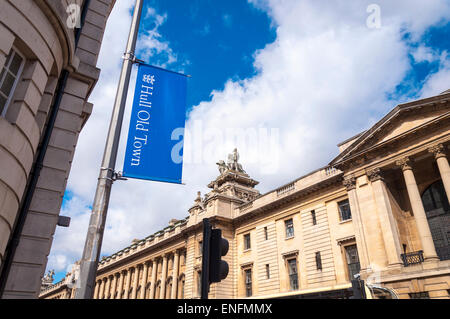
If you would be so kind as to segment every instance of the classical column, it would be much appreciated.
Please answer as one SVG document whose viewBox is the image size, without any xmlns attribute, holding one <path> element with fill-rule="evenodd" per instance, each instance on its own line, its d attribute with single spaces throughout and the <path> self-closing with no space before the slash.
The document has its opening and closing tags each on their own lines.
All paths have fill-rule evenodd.
<svg viewBox="0 0 450 319">
<path fill-rule="evenodd" d="M 111 282 L 110 276 L 109 275 L 106 279 L 106 286 L 104 294 L 104 299 L 108 299 L 110 298 L 110 294 Z"/>
<path fill-rule="evenodd" d="M 94 292 L 93 299 L 98 299 L 99 287 L 100 285 L 98 281 L 96 281 Z"/>
<path fill-rule="evenodd" d="M 104 294 L 104 290 L 105 280 L 103 279 L 101 279 L 100 289 L 98 299 L 103 299 Z"/>
<path fill-rule="evenodd" d="M 134 274 L 132 290 L 131 298 L 129 299 L 136 299 L 137 293 L 138 284 L 139 272 L 139 265 L 136 265 L 134 268 Z"/>
<path fill-rule="evenodd" d="M 112 289 L 110 299 L 115 299 L 117 288 L 117 276 L 118 275 L 114 274 L 113 275 Z"/>
<path fill-rule="evenodd" d="M 371 182 L 372 188 L 374 195 L 379 219 L 389 267 L 399 267 L 402 265 L 401 256 L 401 247 L 399 237 L 400 239 L 396 221 L 394 217 L 389 199 L 387 187 L 382 177 L 381 171 L 378 167 L 367 172 L 367 176 Z"/>
<path fill-rule="evenodd" d="M 119 281 L 118 290 L 118 294 L 116 299 L 120 299 L 122 298 L 122 294 L 124 282 L 124 273 L 125 272 L 121 271 L 119 273 Z"/>
<path fill-rule="evenodd" d="M 157 258 L 154 258 L 152 262 L 152 274 L 150 290 L 150 294 L 149 298 L 151 299 L 155 299 L 155 292 L 156 278 L 157 272 L 158 262 Z"/>
<path fill-rule="evenodd" d="M 161 287 L 159 299 L 165 299 L 165 292 L 167 269 L 167 267 L 168 257 L 166 253 L 163 257 L 162 271 L 161 280 Z"/>
<path fill-rule="evenodd" d="M 357 245 L 358 254 L 360 262 L 360 266 L 361 270 L 365 270 L 369 268 L 370 262 L 368 256 L 368 252 L 364 230 L 364 226 L 362 220 L 360 208 L 356 190 L 356 178 L 352 175 L 351 175 L 344 178 L 343 183 L 347 190 L 349 198 L 349 202 L 355 233 L 355 237 Z"/>
<path fill-rule="evenodd" d="M 147 283 L 148 271 L 148 266 L 149 268 L 148 262 L 144 262 L 143 265 L 143 273 L 141 283 L 141 290 L 140 294 L 139 299 L 145 299 L 146 287 Z"/>
<path fill-rule="evenodd" d="M 127 273 L 127 277 L 125 287 L 125 292 L 123 298 L 124 299 L 129 299 L 129 291 L 131 283 L 131 272 L 132 268 L 128 268 Z"/>
<path fill-rule="evenodd" d="M 426 215 L 420 194 L 410 162 L 409 158 L 407 157 L 397 161 L 396 164 L 401 167 L 404 177 L 411 206 L 414 216 L 421 241 L 423 249 L 425 259 L 438 259 L 434 245 L 431 233 Z"/>
<path fill-rule="evenodd" d="M 445 190 L 448 199 L 450 202 L 450 168 L 448 160 L 446 156 L 443 144 L 439 144 L 430 148 L 429 147 L 429 152 L 434 154 L 436 161 Z"/>
<path fill-rule="evenodd" d="M 178 282 L 179 256 L 179 252 L 177 249 L 174 254 L 173 270 L 172 277 L 172 284 L 171 299 L 177 299 L 177 290 Z"/>
</svg>

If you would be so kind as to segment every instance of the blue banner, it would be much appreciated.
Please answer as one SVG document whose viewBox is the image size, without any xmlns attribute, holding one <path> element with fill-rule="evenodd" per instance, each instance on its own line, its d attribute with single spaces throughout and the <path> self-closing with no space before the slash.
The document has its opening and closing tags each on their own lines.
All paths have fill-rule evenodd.
<svg viewBox="0 0 450 319">
<path fill-rule="evenodd" d="M 184 75 L 148 65 L 140 64 L 138 72 L 130 123 L 124 163 L 123 176 L 133 178 L 174 183 L 182 183 L 183 146 L 186 106 L 187 77 Z"/>
</svg>

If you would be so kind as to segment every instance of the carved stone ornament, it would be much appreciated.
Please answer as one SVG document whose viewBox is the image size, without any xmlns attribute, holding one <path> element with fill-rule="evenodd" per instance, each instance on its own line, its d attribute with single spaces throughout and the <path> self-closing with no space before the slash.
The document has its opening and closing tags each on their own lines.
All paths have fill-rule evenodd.
<svg viewBox="0 0 450 319">
<path fill-rule="evenodd" d="M 446 156 L 443 144 L 438 144 L 434 146 L 433 146 L 428 149 L 428 151 L 434 155 L 435 159 L 441 158 L 442 157 L 446 157 Z"/>
<path fill-rule="evenodd" d="M 406 157 L 396 161 L 396 165 L 401 167 L 402 170 L 412 170 L 411 161 L 409 158 L 410 157 Z"/>
<path fill-rule="evenodd" d="M 228 155 L 228 159 L 226 165 L 223 160 L 221 160 L 216 163 L 218 166 L 219 171 L 221 175 L 225 173 L 227 171 L 233 171 L 242 173 L 246 174 L 245 170 L 243 170 L 242 166 L 239 162 L 239 154 L 236 148 L 235 148 L 232 153 Z"/>
<path fill-rule="evenodd" d="M 368 171 L 367 170 L 367 175 L 370 181 L 373 182 L 380 180 L 383 180 L 382 172 L 380 168 L 375 168 Z"/>
<path fill-rule="evenodd" d="M 344 177 L 343 184 L 346 188 L 348 192 L 349 191 L 355 189 L 356 189 L 356 178 L 352 175 L 346 177 Z"/>
</svg>

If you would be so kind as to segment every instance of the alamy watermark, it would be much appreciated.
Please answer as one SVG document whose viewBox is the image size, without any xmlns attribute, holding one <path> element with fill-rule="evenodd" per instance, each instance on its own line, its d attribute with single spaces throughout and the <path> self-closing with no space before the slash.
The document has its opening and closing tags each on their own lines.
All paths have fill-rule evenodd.
<svg viewBox="0 0 450 319">
<path fill-rule="evenodd" d="M 81 28 L 81 8 L 79 4 L 75 3 L 72 3 L 66 6 L 66 12 L 68 15 L 66 22 L 67 27 L 70 29 L 79 28 Z"/>
<path fill-rule="evenodd" d="M 184 133 L 182 128 L 175 129 L 172 133 L 171 139 L 178 142 L 172 147 L 171 157 L 173 162 L 178 164 L 182 161 L 186 164 L 204 164 L 215 163 L 232 150 L 237 147 L 241 156 L 243 165 L 255 165 L 263 172 L 268 174 L 277 172 L 279 165 L 280 143 L 280 132 L 279 128 L 256 127 L 238 128 L 240 127 L 217 128 L 204 125 L 203 121 L 195 120 L 192 125 L 186 128 Z"/>
<path fill-rule="evenodd" d="M 367 27 L 371 29 L 380 29 L 381 27 L 381 7 L 377 4 L 371 4 L 367 7 L 366 12 L 370 14 L 367 19 L 366 22 Z"/>
</svg>

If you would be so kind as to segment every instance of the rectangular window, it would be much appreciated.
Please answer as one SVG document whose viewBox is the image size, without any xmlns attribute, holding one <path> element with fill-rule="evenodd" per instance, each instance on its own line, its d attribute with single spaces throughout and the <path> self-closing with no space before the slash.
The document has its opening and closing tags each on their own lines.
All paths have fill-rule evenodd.
<svg viewBox="0 0 450 319">
<path fill-rule="evenodd" d="M 321 256 L 320 252 L 316 252 L 315 254 L 316 266 L 317 270 L 322 270 L 322 265 Z"/>
<path fill-rule="evenodd" d="M 246 297 L 251 297 L 252 295 L 252 270 L 250 269 L 246 269 L 245 272 L 245 283 Z"/>
<path fill-rule="evenodd" d="M 295 237 L 294 236 L 294 229 L 293 220 L 291 219 L 285 221 L 286 237 L 287 238 Z"/>
<path fill-rule="evenodd" d="M 244 250 L 249 250 L 251 247 L 250 234 L 245 234 L 244 237 Z"/>
<path fill-rule="evenodd" d="M 349 220 L 352 218 L 351 213 L 350 207 L 348 199 L 340 202 L 338 202 L 338 204 L 340 217 L 341 221 Z"/>
<path fill-rule="evenodd" d="M 197 290 L 198 296 L 201 296 L 201 281 L 202 273 L 203 272 L 199 271 L 197 273 Z"/>
<path fill-rule="evenodd" d="M 286 261 L 288 262 L 288 269 L 290 285 L 291 290 L 298 290 L 299 286 L 298 285 L 297 263 L 297 262 L 296 258 Z"/>
<path fill-rule="evenodd" d="M 6 59 L 4 66 L 0 74 L 0 116 L 4 116 L 8 107 L 10 103 L 21 74 L 25 61 L 24 57 L 13 48 L 10 52 Z"/>
<path fill-rule="evenodd" d="M 317 223 L 315 210 L 313 210 L 311 211 L 312 223 L 314 225 L 318 224 Z"/>
<path fill-rule="evenodd" d="M 202 256 L 203 245 L 202 241 L 199 241 L 198 245 L 199 249 L 199 251 L 198 255 L 201 256 Z"/>
<path fill-rule="evenodd" d="M 409 293 L 410 300 L 411 299 L 430 299 L 429 294 L 428 292 L 417 292 L 415 293 Z"/>
<path fill-rule="evenodd" d="M 268 240 L 268 231 L 267 227 L 264 227 L 264 234 L 265 240 Z"/>
<path fill-rule="evenodd" d="M 345 246 L 345 250 L 348 267 L 349 276 L 349 280 L 351 280 L 355 279 L 355 275 L 360 273 L 360 265 L 359 258 L 356 245 Z"/>
<path fill-rule="evenodd" d="M 270 268 L 269 264 L 266 264 L 266 279 L 270 279 Z"/>
</svg>

